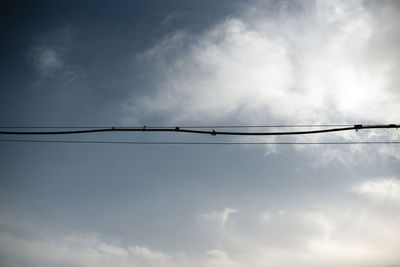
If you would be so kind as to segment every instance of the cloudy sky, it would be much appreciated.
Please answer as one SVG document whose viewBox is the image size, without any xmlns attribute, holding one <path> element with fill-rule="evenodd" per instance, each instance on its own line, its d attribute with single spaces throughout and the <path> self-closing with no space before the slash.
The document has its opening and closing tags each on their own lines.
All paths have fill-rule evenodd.
<svg viewBox="0 0 400 267">
<path fill-rule="evenodd" d="M 400 123 L 400 5 L 399 1 L 335 0 L 296 0 L 140 1 L 3 1 L 0 10 L 1 41 L 0 46 L 0 126 L 141 126 L 339 124 L 367 124 Z M 400 267 L 400 154 L 398 145 L 147 145 L 25 143 L 0 141 L 0 265 L 7 267 L 34 266 L 149 266 L 188 267 L 329 266 Z M 0 139 L 151 141 L 225 142 L 400 141 L 400 133 L 395 128 L 354 132 L 292 137 L 231 138 L 216 136 L 199 136 L 180 133 L 100 133 L 88 135 L 35 137 L 2 135 Z"/>
</svg>

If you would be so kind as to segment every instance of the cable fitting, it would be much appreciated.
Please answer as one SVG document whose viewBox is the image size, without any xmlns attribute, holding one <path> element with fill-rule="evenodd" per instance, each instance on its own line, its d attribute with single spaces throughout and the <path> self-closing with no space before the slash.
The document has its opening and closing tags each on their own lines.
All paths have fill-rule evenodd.
<svg viewBox="0 0 400 267">
<path fill-rule="evenodd" d="M 355 131 L 358 132 L 358 130 L 363 128 L 363 125 L 361 124 L 356 124 L 355 126 L 354 124 Z"/>
<path fill-rule="evenodd" d="M 216 135 L 216 131 L 213 129 L 211 133 L 211 135 L 215 136 Z"/>
</svg>

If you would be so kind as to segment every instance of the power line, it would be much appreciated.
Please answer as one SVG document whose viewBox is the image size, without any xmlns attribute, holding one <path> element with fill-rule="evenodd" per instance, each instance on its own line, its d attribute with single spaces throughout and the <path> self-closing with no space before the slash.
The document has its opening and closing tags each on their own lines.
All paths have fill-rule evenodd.
<svg viewBox="0 0 400 267">
<path fill-rule="evenodd" d="M 205 128 L 209 129 L 214 128 L 214 129 L 223 128 L 232 128 L 230 129 L 237 128 L 308 128 L 321 127 L 319 128 L 328 127 L 346 127 L 353 126 L 353 124 L 292 124 L 288 125 L 208 125 L 204 125 L 196 126 L 192 125 L 186 126 L 182 125 L 178 128 L 195 129 Z M 93 129 L 112 128 L 113 126 L 0 126 L 0 129 Z M 176 126 L 172 127 L 173 126 L 145 126 L 149 129 L 154 128 L 166 128 L 164 129 L 172 128 L 176 128 Z M 143 126 L 140 127 L 136 126 L 114 126 L 116 128 L 126 129 L 131 128 L 142 128 Z"/>
<path fill-rule="evenodd" d="M 76 140 L 41 140 L 19 139 L 0 139 L 0 142 L 9 142 L 32 143 L 58 143 L 81 144 L 110 144 L 133 145 L 361 145 L 384 144 L 400 144 L 400 141 L 355 141 L 333 142 L 183 142 L 143 141 L 98 141 Z"/>
<path fill-rule="evenodd" d="M 367 125 L 357 124 L 349 127 L 343 127 L 323 129 L 314 130 L 292 131 L 264 132 L 248 132 L 226 131 L 215 131 L 214 129 L 206 130 L 196 130 L 179 127 L 171 127 L 167 128 L 161 127 L 149 127 L 145 126 L 141 127 L 118 127 L 82 129 L 81 128 L 72 130 L 56 131 L 0 131 L 0 134 L 13 135 L 55 135 L 80 134 L 106 132 L 176 132 L 197 134 L 220 135 L 229 135 L 252 136 L 266 136 L 289 135 L 295 135 L 318 134 L 332 132 L 349 131 L 353 130 L 357 131 L 363 129 L 374 129 L 393 128 L 398 129 L 400 125 L 395 124 L 375 125 Z"/>
</svg>

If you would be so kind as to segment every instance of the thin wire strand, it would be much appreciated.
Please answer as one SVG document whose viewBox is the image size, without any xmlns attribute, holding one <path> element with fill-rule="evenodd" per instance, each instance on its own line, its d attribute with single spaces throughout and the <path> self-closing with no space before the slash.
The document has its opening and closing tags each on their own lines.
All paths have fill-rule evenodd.
<svg viewBox="0 0 400 267">
<path fill-rule="evenodd" d="M 400 141 L 356 141 L 334 142 L 183 142 L 143 141 L 98 141 L 76 140 L 41 140 L 19 139 L 0 139 L 0 142 L 10 142 L 33 143 L 59 143 L 82 144 L 110 144 L 133 145 L 360 145 L 383 144 L 393 144 L 397 145 L 400 144 Z"/>
</svg>

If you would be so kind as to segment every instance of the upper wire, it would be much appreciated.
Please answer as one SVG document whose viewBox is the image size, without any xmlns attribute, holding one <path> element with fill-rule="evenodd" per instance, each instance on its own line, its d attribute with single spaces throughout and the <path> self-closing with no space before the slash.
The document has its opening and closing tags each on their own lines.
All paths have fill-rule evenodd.
<svg viewBox="0 0 400 267">
<path fill-rule="evenodd" d="M 193 129 L 208 128 L 208 129 L 212 128 L 216 129 L 221 128 L 228 128 L 232 129 L 237 128 L 311 128 L 320 127 L 320 128 L 327 127 L 346 127 L 354 125 L 352 124 L 290 124 L 288 125 L 197 125 L 199 126 L 191 125 L 181 125 L 178 127 L 182 128 Z M 0 126 L 0 129 L 92 129 L 111 128 L 112 126 Z M 171 127 L 173 126 L 145 126 L 148 128 L 174 128 L 177 126 Z M 137 126 L 113 126 L 118 128 L 142 128 Z"/>
<path fill-rule="evenodd" d="M 187 127 L 149 127 L 145 126 L 141 127 L 119 127 L 97 128 L 80 128 L 72 130 L 56 131 L 0 131 L 0 134 L 11 135 L 55 135 L 80 134 L 106 132 L 176 132 L 198 134 L 206 134 L 214 136 L 217 135 L 229 135 L 252 136 L 267 136 L 290 135 L 297 135 L 318 134 L 332 132 L 350 131 L 354 130 L 357 131 L 363 129 L 374 129 L 393 128 L 398 129 L 400 125 L 396 124 L 372 125 L 367 125 L 357 124 L 352 126 L 329 128 L 325 129 L 294 131 L 285 131 L 263 132 L 249 132 L 227 131 L 217 131 L 212 127 L 208 130 L 198 130 Z"/>
</svg>

